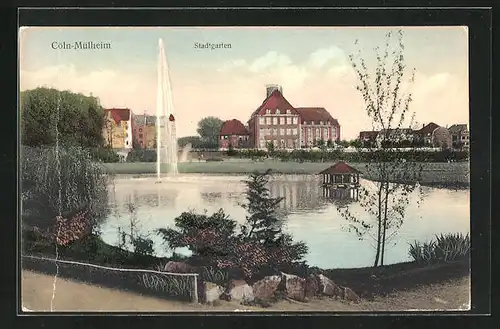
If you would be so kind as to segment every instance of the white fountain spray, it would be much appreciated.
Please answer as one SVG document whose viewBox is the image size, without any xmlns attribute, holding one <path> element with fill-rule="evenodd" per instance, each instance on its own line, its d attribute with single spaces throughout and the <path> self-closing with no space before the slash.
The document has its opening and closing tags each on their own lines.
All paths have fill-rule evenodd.
<svg viewBox="0 0 500 329">
<path fill-rule="evenodd" d="M 159 53 L 157 71 L 158 78 L 157 101 L 157 107 L 156 111 L 157 119 L 156 123 L 157 133 L 157 182 L 161 182 L 161 164 L 163 160 L 168 165 L 170 174 L 176 175 L 178 171 L 177 165 L 178 161 L 177 157 L 177 140 L 175 126 L 175 120 L 173 108 L 172 93 L 167 61 L 164 48 L 163 40 L 159 38 Z"/>
</svg>

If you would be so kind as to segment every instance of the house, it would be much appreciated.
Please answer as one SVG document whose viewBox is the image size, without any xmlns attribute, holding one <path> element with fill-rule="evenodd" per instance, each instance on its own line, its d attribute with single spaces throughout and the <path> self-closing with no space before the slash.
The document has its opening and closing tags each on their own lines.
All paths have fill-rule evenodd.
<svg viewBox="0 0 500 329">
<path fill-rule="evenodd" d="M 266 97 L 260 106 L 252 113 L 248 123 L 248 127 L 250 136 L 249 141 L 250 146 L 256 148 L 265 149 L 269 142 L 273 144 L 275 148 L 284 149 L 295 149 L 303 147 L 313 147 L 317 141 L 321 140 L 326 141 L 340 140 L 340 126 L 337 120 L 333 118 L 325 108 L 317 107 L 301 107 L 297 108 L 290 104 L 283 94 L 281 86 L 277 85 L 268 85 L 266 88 Z"/>
<path fill-rule="evenodd" d="M 450 134 L 447 128 L 440 126 L 433 122 L 431 122 L 427 125 L 423 124 L 421 129 L 415 131 L 415 136 L 421 141 L 422 141 L 424 146 L 439 147 L 447 149 L 451 148 L 452 144 L 452 139 Z"/>
<path fill-rule="evenodd" d="M 447 129 L 450 133 L 452 141 L 452 147 L 455 148 L 469 148 L 470 142 L 469 131 L 467 125 L 468 124 L 454 124 Z"/>
<path fill-rule="evenodd" d="M 103 130 L 103 134 L 106 145 L 116 150 L 128 152 L 133 146 L 133 135 L 134 127 L 133 118 L 134 116 L 132 111 L 127 108 L 111 108 L 104 110 L 105 116 L 105 122 Z"/>
<path fill-rule="evenodd" d="M 134 115 L 134 138 L 137 146 L 143 149 L 154 149 L 156 146 L 156 138 L 157 134 L 156 125 L 156 116 L 148 115 L 145 114 L 141 115 Z"/>
<path fill-rule="evenodd" d="M 240 121 L 236 119 L 232 119 L 224 122 L 219 133 L 219 149 L 228 149 L 230 146 L 236 148 L 244 148 L 248 147 L 249 137 L 249 132 L 247 128 Z"/>
</svg>

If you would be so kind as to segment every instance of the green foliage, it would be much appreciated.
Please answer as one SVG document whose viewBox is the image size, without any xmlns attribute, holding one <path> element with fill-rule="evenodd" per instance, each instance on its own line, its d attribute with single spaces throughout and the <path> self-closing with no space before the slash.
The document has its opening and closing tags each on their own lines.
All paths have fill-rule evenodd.
<svg viewBox="0 0 500 329">
<path fill-rule="evenodd" d="M 197 132 L 201 138 L 206 149 L 211 147 L 218 148 L 218 135 L 223 125 L 223 121 L 219 118 L 213 116 L 209 116 L 202 119 L 198 122 Z"/>
<path fill-rule="evenodd" d="M 443 263 L 455 261 L 469 256 L 470 248 L 470 241 L 469 234 L 465 235 L 460 233 L 452 234 L 445 234 L 436 235 L 434 240 L 427 242 L 421 243 L 417 241 L 410 243 L 409 249 L 409 253 L 415 262 L 428 265 L 438 263 Z"/>
<path fill-rule="evenodd" d="M 203 141 L 200 136 L 184 136 L 186 137 L 182 137 L 178 138 L 178 144 L 180 148 L 182 148 L 189 144 L 191 144 L 192 148 L 196 149 L 200 148 L 204 148 L 205 146 L 203 143 Z"/>
<path fill-rule="evenodd" d="M 230 143 L 227 151 L 226 154 L 229 156 L 234 156 L 238 154 L 238 153 Z"/>
<path fill-rule="evenodd" d="M 132 149 L 128 154 L 126 160 L 128 162 L 156 162 L 157 160 L 157 154 L 155 150 L 141 149 Z"/>
<path fill-rule="evenodd" d="M 21 119 L 21 144 L 33 147 L 45 145 L 54 145 L 56 141 L 56 130 L 58 130 L 60 143 L 68 145 L 76 145 L 84 147 L 101 147 L 104 142 L 102 132 L 104 124 L 104 112 L 96 97 L 88 97 L 81 94 L 76 94 L 69 91 L 59 91 L 55 89 L 41 88 L 24 91 L 20 93 Z"/>
<path fill-rule="evenodd" d="M 267 142 L 266 144 L 267 152 L 270 153 L 274 152 L 275 150 L 275 148 L 274 143 L 270 142 Z"/>
<path fill-rule="evenodd" d="M 88 220 L 92 223 L 92 227 L 95 231 L 98 225 L 105 217 L 108 212 L 108 193 L 107 189 L 109 176 L 104 175 L 101 166 L 93 162 L 88 152 L 78 147 L 53 147 L 37 148 L 21 147 L 21 178 L 22 200 L 22 215 L 23 225 L 35 226 L 44 230 L 55 224 L 55 217 L 61 213 L 63 216 L 70 215 L 80 210 L 88 210 Z"/>
<path fill-rule="evenodd" d="M 282 236 L 282 221 L 279 217 L 277 212 L 279 203 L 284 199 L 282 197 L 276 198 L 271 197 L 268 187 L 271 171 L 270 169 L 263 173 L 255 172 L 250 175 L 249 179 L 244 182 L 247 186 L 246 192 L 247 203 L 241 206 L 247 211 L 246 224 L 241 226 L 241 237 L 248 238 L 259 242 L 266 246 L 274 244 Z"/>
<path fill-rule="evenodd" d="M 248 278 L 260 271 L 270 268 L 276 272 L 280 266 L 302 259 L 307 253 L 307 246 L 302 242 L 294 243 L 291 236 L 282 232 L 282 221 L 276 214 L 277 206 L 281 199 L 271 198 L 267 186 L 270 170 L 263 174 L 253 173 L 247 183 L 248 188 L 247 193 L 248 204 L 244 206 L 248 213 L 246 224 L 241 226 L 240 233 L 236 232 L 237 223 L 226 215 L 222 209 L 211 215 L 185 212 L 174 220 L 175 228 L 161 228 L 156 231 L 163 239 L 170 250 L 186 247 L 192 252 L 191 260 L 203 266 L 216 268 L 227 273 L 239 270 L 242 276 Z M 204 275 L 214 274 L 210 272 Z"/>
<path fill-rule="evenodd" d="M 141 255 L 153 255 L 154 253 L 153 242 L 151 239 L 139 236 L 133 239 L 132 242 L 134 249 L 134 253 Z"/>
<path fill-rule="evenodd" d="M 92 160 L 99 162 L 108 163 L 115 163 L 119 162 L 119 156 L 113 149 L 105 147 L 100 147 L 98 148 L 90 148 L 89 151 Z"/>
</svg>

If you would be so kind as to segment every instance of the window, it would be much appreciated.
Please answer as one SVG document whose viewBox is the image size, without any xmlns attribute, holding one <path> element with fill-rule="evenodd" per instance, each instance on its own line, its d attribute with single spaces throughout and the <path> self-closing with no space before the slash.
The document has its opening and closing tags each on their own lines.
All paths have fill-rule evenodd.
<svg viewBox="0 0 500 329">
<path fill-rule="evenodd" d="M 126 145 L 130 144 L 128 143 L 130 142 L 126 141 Z"/>
<path fill-rule="evenodd" d="M 298 133 L 297 128 L 293 128 L 292 130 L 292 134 L 295 135 L 299 134 Z"/>
<path fill-rule="evenodd" d="M 287 128 L 286 133 L 288 135 L 292 135 L 292 129 L 291 128 Z"/>
<path fill-rule="evenodd" d="M 304 121 L 303 124 L 306 125 L 307 125 L 307 121 Z"/>
<path fill-rule="evenodd" d="M 280 128 L 280 134 L 281 136 L 285 135 L 285 129 L 284 128 Z"/>
<path fill-rule="evenodd" d="M 285 124 L 285 117 L 280 117 L 280 124 L 283 125 Z"/>
<path fill-rule="evenodd" d="M 259 133 L 261 137 L 266 135 L 266 130 L 267 129 L 261 128 L 259 132 Z"/>
<path fill-rule="evenodd" d="M 273 117 L 273 125 L 277 125 L 278 123 L 278 118 L 277 117 Z"/>
<path fill-rule="evenodd" d="M 291 110 L 289 109 L 287 109 L 286 112 L 286 114 L 291 114 Z"/>
<path fill-rule="evenodd" d="M 323 125 L 323 121 L 320 121 L 320 125 Z"/>
<path fill-rule="evenodd" d="M 328 128 L 324 128 L 324 134 L 323 132 L 324 138 L 324 140 L 328 140 L 329 139 L 329 135 L 328 132 L 329 134 Z"/>
<path fill-rule="evenodd" d="M 277 144 L 277 140 L 273 140 L 273 144 L 276 148 Z"/>
<path fill-rule="evenodd" d="M 314 125 L 314 121 L 311 121 L 310 124 L 313 125 Z"/>
<path fill-rule="evenodd" d="M 278 109 L 276 109 L 275 114 L 279 115 L 280 114 L 280 110 Z"/>
<path fill-rule="evenodd" d="M 326 121 L 328 122 L 325 124 L 330 125 L 330 121 Z"/>
<path fill-rule="evenodd" d="M 289 125 L 292 124 L 292 118 L 291 117 L 287 117 L 286 120 L 288 122 L 285 122 Z"/>
<path fill-rule="evenodd" d="M 293 124 L 298 124 L 298 117 L 293 117 Z"/>
<path fill-rule="evenodd" d="M 266 109 L 266 114 L 270 114 L 270 109 Z"/>
<path fill-rule="evenodd" d="M 285 140 L 282 139 L 280 142 L 281 146 L 280 144 L 281 148 L 285 148 L 285 144 L 286 146 L 285 141 Z"/>
<path fill-rule="evenodd" d="M 336 135 L 336 128 L 334 127 L 332 127 L 332 137 L 335 137 Z"/>
<path fill-rule="evenodd" d="M 266 141 L 264 140 L 260 140 L 260 148 L 265 148 L 266 146 Z"/>
<path fill-rule="evenodd" d="M 263 125 L 264 123 L 265 125 L 265 118 L 263 117 L 259 117 L 259 124 Z"/>
<path fill-rule="evenodd" d="M 277 128 L 272 128 L 272 135 L 275 136 L 276 136 L 278 132 Z"/>
<path fill-rule="evenodd" d="M 271 124 L 271 117 L 266 117 L 266 124 L 269 125 Z"/>
<path fill-rule="evenodd" d="M 288 148 L 292 148 L 293 146 L 293 140 L 292 139 L 288 139 L 287 142 Z"/>
</svg>

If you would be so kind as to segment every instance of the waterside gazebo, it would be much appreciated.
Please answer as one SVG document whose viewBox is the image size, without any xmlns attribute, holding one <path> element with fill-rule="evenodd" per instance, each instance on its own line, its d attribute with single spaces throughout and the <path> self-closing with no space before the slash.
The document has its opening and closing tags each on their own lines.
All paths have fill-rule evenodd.
<svg viewBox="0 0 500 329">
<path fill-rule="evenodd" d="M 328 168 L 318 174 L 323 176 L 323 186 L 335 188 L 342 188 L 355 187 L 359 186 L 359 178 L 362 172 L 350 166 L 344 162 L 340 161 Z"/>
</svg>

